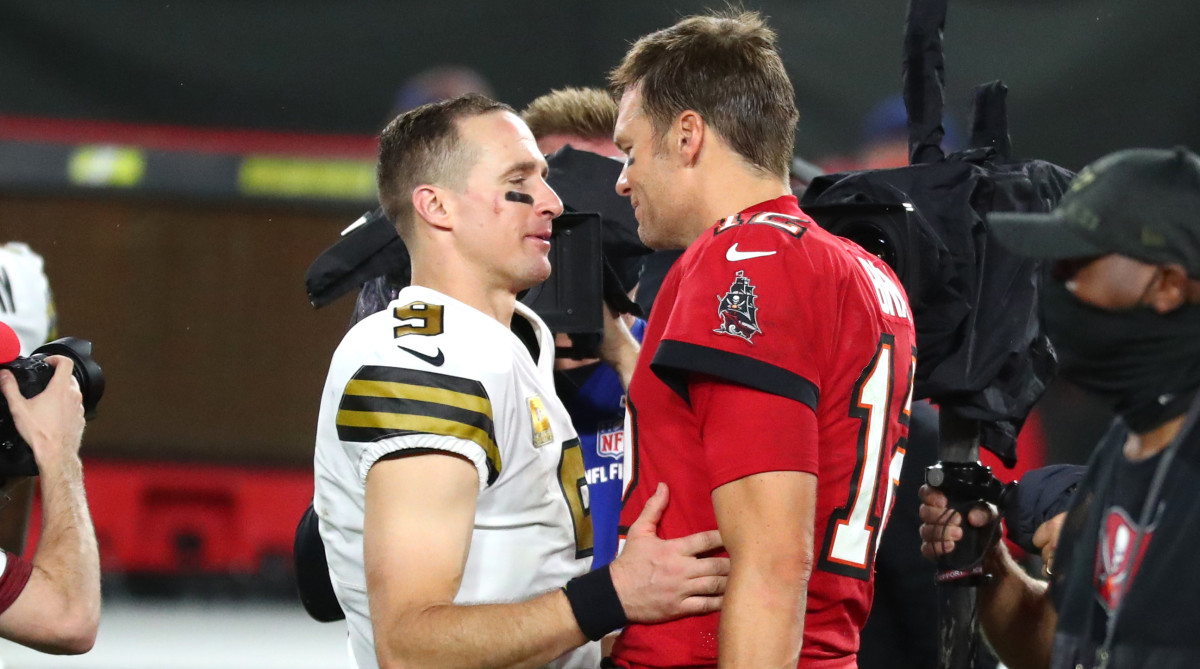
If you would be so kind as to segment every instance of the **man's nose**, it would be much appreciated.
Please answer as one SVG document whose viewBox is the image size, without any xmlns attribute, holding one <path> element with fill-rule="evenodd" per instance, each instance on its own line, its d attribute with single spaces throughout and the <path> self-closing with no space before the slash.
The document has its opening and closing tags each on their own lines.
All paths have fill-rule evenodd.
<svg viewBox="0 0 1200 669">
<path fill-rule="evenodd" d="M 547 214 L 552 218 L 556 218 L 563 213 L 564 206 L 560 198 L 554 190 L 547 184 L 544 195 L 539 199 L 538 213 L 543 214 Z"/>
<path fill-rule="evenodd" d="M 623 197 L 629 197 L 631 193 L 631 187 L 627 178 L 627 166 L 622 168 L 615 185 L 615 189 L 618 194 Z"/>
</svg>

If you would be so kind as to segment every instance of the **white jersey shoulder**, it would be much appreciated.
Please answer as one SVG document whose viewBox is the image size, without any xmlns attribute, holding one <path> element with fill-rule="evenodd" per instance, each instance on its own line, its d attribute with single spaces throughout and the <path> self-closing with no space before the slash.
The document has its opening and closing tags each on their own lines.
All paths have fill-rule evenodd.
<svg viewBox="0 0 1200 669">
<path fill-rule="evenodd" d="M 21 355 L 27 356 L 36 348 L 50 339 L 55 329 L 55 311 L 48 280 L 44 272 L 42 257 L 24 243 L 10 242 L 0 246 L 0 321 L 10 326 L 16 333 L 21 345 Z"/>
<path fill-rule="evenodd" d="M 366 473 L 383 457 L 409 449 L 432 449 L 462 456 L 474 462 L 480 479 L 475 528 L 456 604 L 520 601 L 561 586 L 591 568 L 592 531 L 582 453 L 570 419 L 553 389 L 553 337 L 538 317 L 518 303 L 517 316 L 527 321 L 540 350 L 537 361 L 513 331 L 474 309 L 436 291 L 416 286 L 405 288 L 388 308 L 359 322 L 346 335 L 334 355 L 322 397 L 316 440 L 314 500 L 334 586 L 349 625 L 351 646 L 359 667 L 376 667 L 362 558 L 362 534 Z M 589 644 L 549 665 L 555 667 L 595 667 L 599 662 L 597 644 Z"/>
</svg>

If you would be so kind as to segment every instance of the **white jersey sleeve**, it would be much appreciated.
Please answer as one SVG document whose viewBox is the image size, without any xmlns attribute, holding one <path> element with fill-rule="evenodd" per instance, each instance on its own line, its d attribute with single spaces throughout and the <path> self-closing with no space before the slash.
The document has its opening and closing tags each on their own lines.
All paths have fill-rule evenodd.
<svg viewBox="0 0 1200 669">
<path fill-rule="evenodd" d="M 383 365 L 364 365 L 357 370 L 345 386 L 336 416 L 336 423 L 339 441 L 355 445 L 350 449 L 356 459 L 359 483 L 364 485 L 370 468 L 380 459 L 397 453 L 415 450 L 448 452 L 459 455 L 473 462 L 479 472 L 481 488 L 493 482 L 499 474 L 500 457 L 493 427 L 492 404 L 483 383 L 475 379 Z"/>
</svg>

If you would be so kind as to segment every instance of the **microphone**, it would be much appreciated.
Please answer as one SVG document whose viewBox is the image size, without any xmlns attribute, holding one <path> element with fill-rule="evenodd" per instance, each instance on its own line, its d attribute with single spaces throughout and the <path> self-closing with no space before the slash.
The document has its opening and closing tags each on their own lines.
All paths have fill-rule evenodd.
<svg viewBox="0 0 1200 669">
<path fill-rule="evenodd" d="M 4 322 L 0 322 L 0 365 L 6 364 L 14 360 L 20 356 L 21 346 L 20 340 L 13 329 Z"/>
</svg>

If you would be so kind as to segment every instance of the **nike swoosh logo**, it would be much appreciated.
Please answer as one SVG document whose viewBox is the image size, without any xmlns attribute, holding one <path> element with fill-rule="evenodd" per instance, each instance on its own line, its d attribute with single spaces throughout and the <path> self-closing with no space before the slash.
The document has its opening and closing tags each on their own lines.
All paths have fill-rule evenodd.
<svg viewBox="0 0 1200 669">
<path fill-rule="evenodd" d="M 442 366 L 445 360 L 443 352 L 439 348 L 434 356 L 427 355 L 405 347 L 399 346 L 400 349 L 434 366 Z"/>
<path fill-rule="evenodd" d="M 728 249 L 725 257 L 729 261 L 734 262 L 742 260 L 774 255 L 777 251 L 751 251 L 747 252 L 738 250 L 738 244 L 736 243 Z"/>
</svg>

